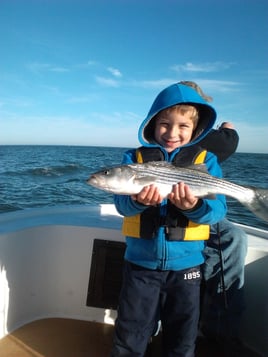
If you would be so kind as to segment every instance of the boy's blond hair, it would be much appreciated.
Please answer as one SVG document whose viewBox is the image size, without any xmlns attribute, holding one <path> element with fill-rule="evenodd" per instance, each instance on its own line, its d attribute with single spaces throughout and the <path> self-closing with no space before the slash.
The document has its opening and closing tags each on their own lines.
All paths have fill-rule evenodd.
<svg viewBox="0 0 268 357">
<path fill-rule="evenodd" d="M 183 115 L 188 112 L 190 112 L 191 117 L 190 117 L 193 122 L 194 126 L 194 130 L 195 129 L 198 123 L 199 115 L 198 110 L 195 106 L 186 104 L 178 104 L 171 107 L 165 109 L 161 111 L 155 116 L 155 120 L 156 120 L 162 116 L 163 114 L 173 112 L 179 113 Z"/>
</svg>

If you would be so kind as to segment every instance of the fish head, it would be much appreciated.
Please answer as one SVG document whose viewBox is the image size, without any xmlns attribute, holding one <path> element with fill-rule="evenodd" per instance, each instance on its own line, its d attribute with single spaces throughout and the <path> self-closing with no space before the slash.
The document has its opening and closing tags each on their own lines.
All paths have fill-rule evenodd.
<svg viewBox="0 0 268 357">
<path fill-rule="evenodd" d="M 87 183 L 95 187 L 108 192 L 116 194 L 124 194 L 129 195 L 138 193 L 141 190 L 134 183 L 135 176 L 135 172 L 131 168 L 129 165 L 122 166 L 107 168 L 92 174 L 87 181 Z"/>
</svg>

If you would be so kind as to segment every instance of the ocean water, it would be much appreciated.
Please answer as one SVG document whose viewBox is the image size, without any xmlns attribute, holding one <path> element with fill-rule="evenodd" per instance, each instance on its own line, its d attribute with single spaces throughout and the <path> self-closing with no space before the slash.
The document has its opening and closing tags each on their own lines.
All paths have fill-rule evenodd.
<svg viewBox="0 0 268 357">
<path fill-rule="evenodd" d="M 86 205 L 113 202 L 112 195 L 87 185 L 86 180 L 91 173 L 103 167 L 120 164 L 125 148 L 62 146 L 0 146 L 0 214 L 5 212 L 40 207 L 63 205 Z M 237 184 L 264 188 L 268 188 L 268 154 L 256 154 L 236 153 L 222 164 L 224 178 Z M 268 223 L 259 219 L 234 199 L 227 198 L 228 206 L 228 218 L 232 221 L 268 230 Z"/>
</svg>

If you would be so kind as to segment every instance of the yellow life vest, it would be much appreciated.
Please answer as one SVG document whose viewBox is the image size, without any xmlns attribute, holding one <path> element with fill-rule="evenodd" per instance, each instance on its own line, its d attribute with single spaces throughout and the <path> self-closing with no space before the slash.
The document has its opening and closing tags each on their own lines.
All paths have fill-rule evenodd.
<svg viewBox="0 0 268 357">
<path fill-rule="evenodd" d="M 191 221 L 180 211 L 168 201 L 167 204 L 167 213 L 165 216 L 161 216 L 159 206 L 153 206 L 146 209 L 140 214 L 128 217 L 124 217 L 122 229 L 123 235 L 135 238 L 151 239 L 156 237 L 159 227 L 164 225 L 165 229 L 167 240 L 185 241 L 206 240 L 209 238 L 209 225 L 202 225 Z M 171 162 L 176 166 L 195 164 L 200 164 L 204 163 L 207 151 L 198 146 L 194 146 L 189 148 L 180 150 L 175 156 Z M 164 160 L 164 153 L 158 148 L 151 148 L 141 147 L 136 150 L 136 156 L 137 162 L 142 163 L 152 161 L 160 161 Z"/>
</svg>

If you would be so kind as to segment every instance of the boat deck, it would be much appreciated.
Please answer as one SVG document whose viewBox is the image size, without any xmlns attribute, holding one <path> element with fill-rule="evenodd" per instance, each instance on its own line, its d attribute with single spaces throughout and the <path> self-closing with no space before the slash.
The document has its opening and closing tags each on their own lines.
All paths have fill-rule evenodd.
<svg viewBox="0 0 268 357">
<path fill-rule="evenodd" d="M 0 356 L 9 357 L 108 357 L 112 346 L 113 326 L 101 323 L 59 318 L 50 318 L 32 322 L 14 331 L 0 340 Z M 208 345 L 199 339 L 197 346 L 196 357 L 261 357 L 257 354 L 248 350 L 243 351 L 243 354 L 238 353 L 224 354 L 223 350 L 217 346 Z M 161 337 L 158 335 L 149 346 L 145 357 L 156 357 L 161 356 Z"/>
</svg>

